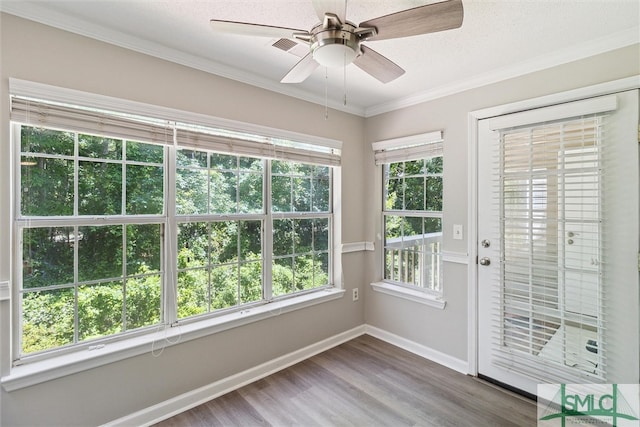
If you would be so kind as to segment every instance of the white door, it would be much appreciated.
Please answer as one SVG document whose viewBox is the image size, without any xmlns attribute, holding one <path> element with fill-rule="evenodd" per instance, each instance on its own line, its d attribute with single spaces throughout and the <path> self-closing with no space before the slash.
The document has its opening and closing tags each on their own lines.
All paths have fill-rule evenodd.
<svg viewBox="0 0 640 427">
<path fill-rule="evenodd" d="M 638 155 L 638 90 L 616 94 L 487 119 L 479 121 L 478 172 L 478 374 L 535 395 L 538 383 L 638 383 L 640 352 L 638 269 L 639 212 Z"/>
</svg>

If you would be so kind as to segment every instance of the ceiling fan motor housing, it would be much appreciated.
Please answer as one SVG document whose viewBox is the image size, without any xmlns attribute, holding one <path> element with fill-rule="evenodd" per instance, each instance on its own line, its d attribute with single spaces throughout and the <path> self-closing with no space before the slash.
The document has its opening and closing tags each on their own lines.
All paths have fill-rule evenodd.
<svg viewBox="0 0 640 427">
<path fill-rule="evenodd" d="M 366 21 L 357 26 L 333 13 L 325 10 L 345 10 L 341 16 L 346 16 L 346 0 L 311 0 L 317 15 L 323 21 L 308 31 L 299 29 L 252 23 L 212 19 L 211 24 L 216 31 L 234 34 L 267 37 L 290 38 L 309 45 L 310 51 L 299 60 L 296 64 L 282 79 L 282 83 L 300 83 L 310 76 L 319 65 L 330 67 L 344 67 L 352 62 L 359 68 L 383 83 L 391 82 L 404 74 L 404 70 L 387 58 L 367 46 L 361 45 L 361 42 L 383 40 L 420 35 L 461 27 L 464 15 L 462 0 L 443 0 L 438 2 L 403 10 Z"/>
<path fill-rule="evenodd" d="M 349 22 L 341 23 L 337 17 L 334 19 L 325 19 L 325 24 L 319 24 L 311 30 L 310 47 L 313 57 L 319 64 L 330 67 L 341 67 L 350 63 L 361 53 L 359 45 L 362 38 L 357 31 L 357 27 Z"/>
</svg>

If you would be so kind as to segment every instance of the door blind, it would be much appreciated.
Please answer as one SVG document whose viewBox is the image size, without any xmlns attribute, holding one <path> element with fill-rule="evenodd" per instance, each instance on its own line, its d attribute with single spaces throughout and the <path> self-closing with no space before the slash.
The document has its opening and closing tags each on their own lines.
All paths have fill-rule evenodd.
<svg viewBox="0 0 640 427">
<path fill-rule="evenodd" d="M 606 153 L 605 139 L 606 115 L 591 114 L 584 116 L 530 126 L 504 129 L 494 132 L 500 150 L 494 169 L 494 209 L 500 216 L 499 224 L 501 228 L 499 284 L 494 293 L 493 364 L 548 382 L 551 378 L 561 383 L 602 382 L 606 376 L 606 347 L 603 341 L 606 321 L 603 317 L 606 300 L 603 278 L 604 255 L 603 212 L 601 202 L 604 190 L 602 160 Z"/>
</svg>

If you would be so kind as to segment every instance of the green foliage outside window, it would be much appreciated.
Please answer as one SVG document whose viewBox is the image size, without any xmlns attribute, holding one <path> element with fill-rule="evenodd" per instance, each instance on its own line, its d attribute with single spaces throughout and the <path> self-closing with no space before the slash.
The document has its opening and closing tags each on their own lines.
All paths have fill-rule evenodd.
<svg viewBox="0 0 640 427">
<path fill-rule="evenodd" d="M 282 161 L 273 161 L 186 149 L 176 150 L 175 191 L 175 211 L 177 226 L 177 285 L 167 284 L 164 263 L 166 240 L 166 148 L 159 145 L 22 126 L 21 137 L 21 216 L 32 219 L 21 227 L 22 267 L 21 309 L 22 313 L 21 354 L 26 355 L 164 323 L 163 292 L 175 292 L 177 320 L 264 300 L 266 279 L 273 298 L 329 284 L 330 168 Z M 265 202 L 281 217 L 273 221 L 272 278 L 264 279 Z M 267 202 L 264 196 L 265 169 L 270 164 L 272 196 Z M 54 217 L 71 219 L 62 225 L 39 225 L 38 221 Z M 316 218 L 297 217 L 301 213 L 322 215 Z M 111 216 L 107 223 L 100 218 Z"/>
<path fill-rule="evenodd" d="M 441 217 L 443 189 L 443 157 L 439 157 L 386 164 L 384 170 L 384 219 L 385 241 L 385 267 L 384 276 L 386 280 L 428 289 L 436 291 L 440 290 L 440 265 L 442 233 L 442 221 Z"/>
</svg>

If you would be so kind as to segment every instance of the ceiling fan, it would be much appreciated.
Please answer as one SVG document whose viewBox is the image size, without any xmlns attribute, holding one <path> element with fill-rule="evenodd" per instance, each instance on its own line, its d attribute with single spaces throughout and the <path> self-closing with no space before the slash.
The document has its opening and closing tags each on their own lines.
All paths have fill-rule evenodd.
<svg viewBox="0 0 640 427">
<path fill-rule="evenodd" d="M 389 59 L 361 43 L 364 42 L 406 37 L 457 28 L 461 27 L 464 14 L 462 0 L 449 0 L 408 9 L 362 22 L 358 26 L 346 20 L 346 0 L 311 0 L 314 8 L 321 21 L 309 31 L 299 29 L 273 26 L 260 24 L 212 19 L 211 23 L 213 30 L 224 33 L 252 36 L 289 38 L 309 45 L 309 52 L 282 78 L 281 83 L 300 83 L 310 76 L 318 66 L 343 67 L 353 62 L 358 67 L 383 83 L 387 83 L 401 76 L 405 71 Z"/>
</svg>

